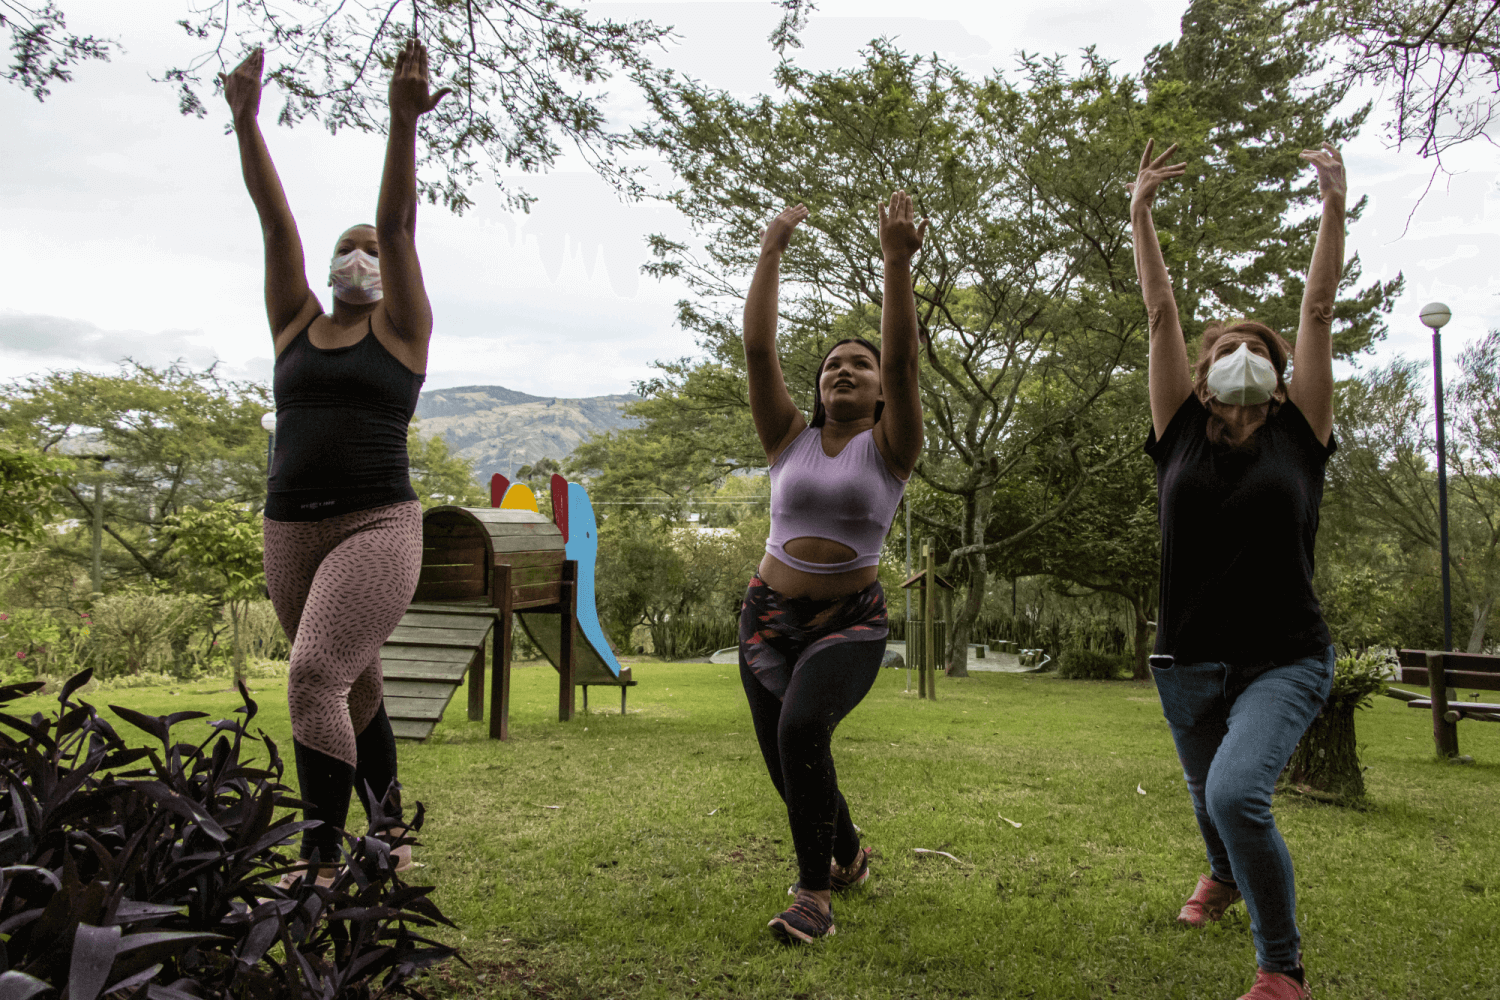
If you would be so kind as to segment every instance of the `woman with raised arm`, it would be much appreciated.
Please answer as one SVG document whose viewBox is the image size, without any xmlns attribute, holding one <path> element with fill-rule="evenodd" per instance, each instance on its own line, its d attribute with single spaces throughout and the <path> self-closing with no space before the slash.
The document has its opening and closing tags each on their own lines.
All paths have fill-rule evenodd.
<svg viewBox="0 0 1500 1000">
<path fill-rule="evenodd" d="M 1151 669 L 1184 772 L 1210 865 L 1176 919 L 1195 928 L 1217 920 L 1241 897 L 1249 912 L 1258 965 L 1254 986 L 1240 1000 L 1303 1000 L 1309 995 L 1301 958 L 1292 861 L 1271 812 L 1273 786 L 1305 730 L 1329 696 L 1336 655 L 1313 587 L 1314 549 L 1326 462 L 1334 451 L 1331 326 L 1343 259 L 1346 182 L 1340 154 L 1330 146 L 1300 154 L 1317 168 L 1323 215 L 1304 294 L 1295 348 L 1267 326 L 1250 320 L 1207 328 L 1194 366 L 1190 366 L 1172 288 L 1153 223 L 1152 202 L 1161 183 L 1184 173 L 1185 163 L 1169 164 L 1176 145 L 1155 158 L 1149 142 L 1130 192 L 1135 258 L 1149 321 L 1149 392 L 1153 427 L 1144 448 L 1157 464 L 1161 555 L 1159 627 Z"/>
<path fill-rule="evenodd" d="M 740 619 L 740 671 L 760 748 L 774 785 L 786 806 L 800 873 L 791 907 L 770 921 L 771 932 L 787 943 L 806 942 L 835 933 L 829 894 L 861 885 L 869 875 L 869 858 L 838 787 L 831 751 L 832 731 L 872 688 L 882 661 L 888 632 L 885 599 L 877 579 L 880 550 L 924 441 L 919 391 L 917 325 L 910 260 L 921 247 L 928 222 L 915 225 L 910 197 L 898 190 L 878 212 L 884 275 L 880 349 L 857 337 L 835 343 L 819 367 L 811 422 L 796 408 L 786 387 L 776 349 L 780 259 L 808 210 L 800 205 L 781 212 L 767 227 L 744 309 L 744 338 L 751 414 L 771 470 L 771 526 L 764 557 L 747 590 Z"/>
<path fill-rule="evenodd" d="M 398 55 L 389 90 L 390 126 L 375 225 L 354 225 L 337 239 L 327 271 L 334 304 L 330 315 L 309 287 L 298 230 L 257 122 L 264 52 L 257 50 L 221 82 L 232 111 L 244 179 L 259 216 L 265 245 L 265 302 L 275 350 L 274 385 L 277 423 L 264 526 L 265 571 L 270 598 L 292 645 L 288 693 L 300 794 L 308 804 L 304 818 L 322 823 L 304 832 L 300 857 L 329 881 L 337 863 L 352 790 L 358 793 L 375 831 L 395 840 L 398 866 L 410 866 L 410 841 L 404 841 L 394 737 L 384 708 L 380 648 L 396 627 L 416 588 L 422 557 L 421 509 L 409 480 L 407 431 L 424 377 L 433 320 L 415 248 L 415 133 L 417 117 L 435 107 L 448 90 L 429 95 L 427 53 L 414 39 Z"/>
</svg>

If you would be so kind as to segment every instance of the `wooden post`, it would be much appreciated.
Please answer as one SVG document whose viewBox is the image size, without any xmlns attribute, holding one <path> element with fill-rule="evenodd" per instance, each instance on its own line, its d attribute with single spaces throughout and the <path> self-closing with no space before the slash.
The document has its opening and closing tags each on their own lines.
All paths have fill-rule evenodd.
<svg viewBox="0 0 1500 1000">
<path fill-rule="evenodd" d="M 560 591 L 560 607 L 559 722 L 571 721 L 575 715 L 574 698 L 575 656 L 574 643 L 574 631 L 577 611 L 576 607 L 577 591 L 577 561 L 564 561 L 563 576 Z"/>
<path fill-rule="evenodd" d="M 490 726 L 489 734 L 492 739 L 508 740 L 508 725 L 512 647 L 512 615 L 513 593 L 511 586 L 511 567 L 507 565 L 495 565 L 492 571 L 495 598 L 497 602 L 498 617 L 492 633 Z"/>
<path fill-rule="evenodd" d="M 925 572 L 923 593 L 924 607 L 924 658 L 927 663 L 926 677 L 928 688 L 927 698 L 935 700 L 936 694 L 935 676 L 939 659 L 935 644 L 936 637 L 935 612 L 937 607 L 935 559 L 930 540 L 923 543 L 923 555 Z"/>
<path fill-rule="evenodd" d="M 482 642 L 469 666 L 467 679 L 468 689 L 468 721 L 482 721 L 484 717 L 484 701 L 485 683 L 484 678 L 486 666 L 484 645 Z M 491 628 L 493 632 L 498 623 Z"/>
<path fill-rule="evenodd" d="M 1459 753 L 1456 722 L 1447 720 L 1448 708 L 1447 689 L 1445 685 L 1445 654 L 1441 652 L 1427 652 L 1426 657 L 1436 753 L 1440 757 L 1456 757 Z"/>
</svg>

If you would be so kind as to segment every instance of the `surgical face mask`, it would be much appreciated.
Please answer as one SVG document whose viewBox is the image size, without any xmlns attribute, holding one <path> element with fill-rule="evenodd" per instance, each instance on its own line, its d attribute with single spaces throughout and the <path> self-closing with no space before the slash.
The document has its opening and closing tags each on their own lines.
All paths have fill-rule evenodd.
<svg viewBox="0 0 1500 1000">
<path fill-rule="evenodd" d="M 330 279 L 336 298 L 351 304 L 365 304 L 378 301 L 383 297 L 378 259 L 362 250 L 356 249 L 346 254 L 336 256 L 331 260 Z"/>
<path fill-rule="evenodd" d="M 1235 352 L 1214 362 L 1207 376 L 1207 385 L 1213 396 L 1223 403 L 1238 405 L 1255 405 L 1268 401 L 1278 386 L 1278 377 L 1274 365 L 1268 360 L 1250 351 L 1247 344 L 1242 344 Z"/>
</svg>

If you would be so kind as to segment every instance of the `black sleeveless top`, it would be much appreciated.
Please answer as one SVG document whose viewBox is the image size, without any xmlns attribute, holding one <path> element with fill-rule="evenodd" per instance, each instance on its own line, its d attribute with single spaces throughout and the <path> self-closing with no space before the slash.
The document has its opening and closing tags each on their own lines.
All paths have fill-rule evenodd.
<svg viewBox="0 0 1500 1000">
<path fill-rule="evenodd" d="M 308 324 L 275 360 L 273 382 L 277 421 L 265 516 L 275 521 L 316 521 L 339 515 L 417 499 L 410 483 L 407 432 L 425 376 L 414 373 L 380 343 L 371 326 L 365 337 L 351 346 L 324 350 L 311 345 Z"/>
<path fill-rule="evenodd" d="M 1157 465 L 1161 540 L 1160 599 L 1155 653 L 1172 655 L 1179 663 L 1224 662 L 1243 668 L 1260 668 L 1322 653 L 1332 641 L 1313 588 L 1314 552 L 1326 463 L 1337 447 L 1332 437 L 1322 445 L 1297 405 L 1287 401 L 1255 432 L 1252 448 L 1233 450 L 1207 441 L 1208 408 L 1192 393 L 1174 416 L 1159 441 L 1151 432 L 1144 448 Z"/>
</svg>

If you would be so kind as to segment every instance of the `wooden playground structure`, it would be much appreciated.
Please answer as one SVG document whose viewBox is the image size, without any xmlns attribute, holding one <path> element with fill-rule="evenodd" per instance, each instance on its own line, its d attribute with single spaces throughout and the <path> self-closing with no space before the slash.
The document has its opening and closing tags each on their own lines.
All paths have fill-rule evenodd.
<svg viewBox="0 0 1500 1000">
<path fill-rule="evenodd" d="M 468 719 L 484 719 L 486 653 L 489 660 L 489 737 L 508 739 L 513 628 L 517 621 L 559 673 L 558 721 L 570 721 L 575 715 L 574 686 L 583 686 L 586 708 L 588 685 L 619 686 L 623 714 L 627 687 L 634 686 L 629 669 L 619 664 L 600 630 L 594 605 L 593 574 L 598 529 L 583 487 L 553 475 L 551 483 L 552 518 L 542 515 L 528 486 L 508 483 L 497 474 L 490 508 L 442 506 L 423 513 L 424 562 L 415 596 L 401 622 L 381 650 L 387 711 L 396 737 L 423 740 L 431 734 L 460 684 L 468 678 Z"/>
</svg>

